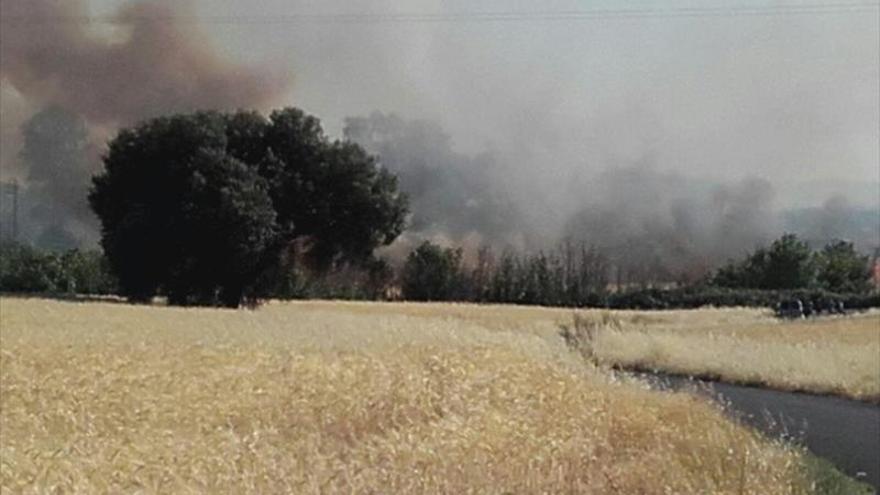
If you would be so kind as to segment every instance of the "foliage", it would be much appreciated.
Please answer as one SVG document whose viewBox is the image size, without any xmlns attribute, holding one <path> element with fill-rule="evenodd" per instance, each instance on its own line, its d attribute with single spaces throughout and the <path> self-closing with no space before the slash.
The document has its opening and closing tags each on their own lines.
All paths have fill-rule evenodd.
<svg viewBox="0 0 880 495">
<path fill-rule="evenodd" d="M 463 280 L 461 263 L 462 257 L 462 249 L 444 248 L 425 241 L 408 255 L 402 274 L 402 291 L 404 299 L 419 301 L 441 301 L 458 299 L 462 297 L 462 284 Z"/>
<path fill-rule="evenodd" d="M 756 269 L 761 271 L 762 277 L 759 288 L 770 289 L 795 289 L 808 287 L 811 283 L 813 278 L 812 253 L 808 245 L 793 234 L 785 234 L 780 238 L 773 242 L 768 251 L 756 259 Z"/>
<path fill-rule="evenodd" d="M 66 278 L 69 282 L 66 287 L 68 292 L 80 294 L 103 295 L 115 294 L 117 287 L 117 282 L 103 253 L 95 250 L 82 250 L 74 249 L 61 254 L 61 266 Z"/>
<path fill-rule="evenodd" d="M 0 292 L 43 293 L 112 294 L 116 289 L 116 283 L 110 271 L 106 260 L 100 252 L 92 251 L 71 250 L 61 253 L 46 251 L 15 243 L 5 243 L 0 246 Z"/>
<path fill-rule="evenodd" d="M 785 234 L 771 245 L 769 249 L 760 248 L 740 262 L 731 262 L 718 270 L 712 280 L 712 284 L 720 287 L 754 289 L 785 290 L 817 288 L 834 292 L 867 292 L 870 288 L 870 272 L 867 258 L 858 254 L 852 243 L 844 241 L 835 241 L 827 245 L 819 252 L 812 252 L 808 246 L 792 234 Z"/>
<path fill-rule="evenodd" d="M 870 275 L 869 258 L 858 253 L 851 242 L 837 241 L 827 245 L 820 251 L 816 253 L 814 258 L 817 271 L 817 281 L 821 287 L 837 292 L 866 292 L 869 288 Z"/>
<path fill-rule="evenodd" d="M 608 284 L 601 274 L 591 273 L 589 265 L 579 256 L 574 258 L 571 270 L 558 260 L 560 250 L 544 256 L 517 256 L 511 252 L 505 252 L 497 263 L 490 249 L 482 249 L 472 270 L 466 269 L 456 249 L 444 249 L 432 245 L 415 250 L 409 258 L 418 260 L 418 264 L 409 265 L 410 275 L 397 282 L 393 268 L 383 259 L 370 258 L 364 262 L 340 264 L 325 272 L 315 272 L 303 266 L 293 266 L 282 261 L 280 270 L 271 271 L 261 283 L 264 296 L 285 299 L 330 299 L 375 300 L 394 298 L 396 283 L 410 284 L 402 295 L 405 299 L 428 300 L 420 280 L 433 279 L 430 299 L 570 307 L 594 307 L 620 309 L 689 309 L 709 306 L 722 307 L 737 306 L 770 307 L 784 300 L 799 299 L 819 307 L 823 301 L 842 301 L 846 309 L 863 309 L 880 306 L 880 293 L 833 292 L 818 288 L 789 291 L 726 288 L 713 285 L 699 285 L 676 288 L 654 288 L 609 292 L 594 284 Z M 59 254 L 16 244 L 4 244 L 0 250 L 0 290 L 8 292 L 25 292 L 107 294 L 116 293 L 116 284 L 106 259 L 100 252 L 73 250 Z M 587 261 L 593 260 L 593 268 L 600 265 L 597 253 L 584 249 Z M 544 283 L 545 290 L 534 290 Z M 437 275 L 438 271 L 447 274 L 444 278 Z M 415 277 L 416 271 L 422 274 L 423 278 Z"/>
<path fill-rule="evenodd" d="M 276 278 L 270 296 L 281 299 L 322 299 L 345 300 L 383 300 L 389 297 L 394 276 L 394 272 L 388 262 L 379 258 L 371 258 L 361 263 L 340 265 L 324 272 L 317 273 L 301 267 L 292 267 L 281 272 L 281 276 Z"/>
<path fill-rule="evenodd" d="M 880 307 L 880 294 L 854 293 L 835 293 L 820 289 L 779 290 L 735 289 L 703 285 L 671 289 L 647 289 L 622 292 L 609 295 L 601 306 L 617 309 L 692 309 L 709 306 L 720 307 L 773 307 L 781 301 L 793 299 L 818 303 L 824 301 L 842 301 L 846 309 L 866 309 L 872 307 Z"/>
<path fill-rule="evenodd" d="M 298 261 L 322 272 L 341 262 L 367 260 L 375 247 L 392 242 L 402 230 L 407 202 L 397 190 L 396 178 L 377 166 L 374 158 L 350 142 L 330 141 L 324 134 L 317 119 L 291 107 L 273 112 L 267 119 L 254 112 L 221 113 L 203 112 L 154 119 L 121 131 L 110 143 L 103 174 L 95 178 L 89 201 L 102 222 L 102 245 L 120 282 L 121 293 L 133 300 L 145 300 L 162 291 L 172 304 L 221 304 L 235 307 L 245 298 L 249 300 L 272 294 L 277 277 L 271 273 L 289 270 Z M 287 255 L 294 245 L 299 251 Z"/>
<path fill-rule="evenodd" d="M 718 270 L 714 280 L 715 285 L 726 287 L 765 289 L 793 289 L 804 288 L 810 285 L 814 278 L 811 251 L 807 244 L 801 241 L 793 234 L 785 234 L 777 240 L 768 248 L 759 248 L 740 262 L 732 262 Z"/>
<path fill-rule="evenodd" d="M 723 307 L 731 306 L 771 307 L 786 299 L 799 299 L 812 302 L 819 308 L 826 301 L 842 301 L 847 309 L 861 309 L 880 306 L 880 295 L 844 290 L 837 292 L 814 286 L 791 289 L 775 289 L 728 287 L 717 283 L 721 275 L 716 275 L 711 284 L 701 284 L 672 288 L 621 288 L 610 292 L 609 273 L 612 264 L 597 249 L 566 242 L 553 251 L 519 255 L 511 251 L 505 251 L 497 258 L 490 248 L 481 248 L 469 270 L 465 268 L 456 249 L 444 249 L 426 242 L 411 253 L 403 270 L 402 279 L 403 299 L 422 300 L 459 300 L 477 302 L 572 307 L 602 307 L 618 309 L 688 309 L 709 306 Z M 788 247 L 778 242 L 774 249 L 764 251 L 760 258 L 769 259 L 772 251 L 783 254 L 773 254 L 774 260 L 785 260 Z M 446 285 L 448 280 L 455 280 L 454 284 Z"/>
<path fill-rule="evenodd" d="M 497 261 L 492 251 L 486 247 L 480 251 L 475 268 L 465 280 L 464 291 L 470 301 L 581 307 L 592 305 L 607 291 L 609 267 L 608 259 L 597 250 L 582 243 L 578 245 L 566 240 L 557 249 L 547 252 L 518 255 L 511 251 L 505 251 Z"/>
</svg>

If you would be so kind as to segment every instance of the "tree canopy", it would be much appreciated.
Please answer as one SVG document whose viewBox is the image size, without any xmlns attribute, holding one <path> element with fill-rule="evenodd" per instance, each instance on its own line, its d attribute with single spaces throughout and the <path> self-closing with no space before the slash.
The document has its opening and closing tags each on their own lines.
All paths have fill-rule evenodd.
<svg viewBox="0 0 880 495">
<path fill-rule="evenodd" d="M 816 253 L 815 261 L 817 270 L 817 280 L 820 285 L 829 290 L 836 292 L 864 292 L 870 289 L 871 272 L 869 266 L 869 257 L 859 254 L 851 242 L 839 240 L 828 244 L 820 251 Z"/>
<path fill-rule="evenodd" d="M 800 240 L 793 234 L 785 234 L 774 242 L 769 248 L 759 248 L 739 262 L 731 262 L 718 270 L 713 279 L 714 284 L 722 287 L 737 288 L 784 290 L 811 288 L 819 288 L 839 293 L 858 292 L 866 292 L 869 288 L 870 271 L 868 265 L 868 257 L 859 254 L 851 242 L 839 240 L 827 244 L 822 250 L 814 252 L 806 243 Z"/>
<path fill-rule="evenodd" d="M 444 248 L 428 241 L 424 241 L 408 255 L 402 272 L 402 290 L 404 298 L 408 300 L 425 301 L 436 301 L 451 300 L 461 296 L 462 272 L 462 249 Z"/>
<path fill-rule="evenodd" d="M 236 307 L 244 298 L 258 297 L 285 260 L 298 259 L 321 271 L 341 261 L 366 261 L 376 247 L 391 243 L 402 231 L 407 210 L 406 198 L 398 190 L 396 177 L 378 166 L 375 159 L 356 144 L 326 138 L 318 120 L 293 107 L 272 112 L 268 119 L 255 112 L 202 112 L 157 118 L 123 130 L 111 141 L 104 159 L 104 172 L 96 177 L 88 200 L 102 222 L 102 244 L 124 295 L 134 300 L 147 300 L 162 291 L 172 304 L 219 304 Z"/>
</svg>

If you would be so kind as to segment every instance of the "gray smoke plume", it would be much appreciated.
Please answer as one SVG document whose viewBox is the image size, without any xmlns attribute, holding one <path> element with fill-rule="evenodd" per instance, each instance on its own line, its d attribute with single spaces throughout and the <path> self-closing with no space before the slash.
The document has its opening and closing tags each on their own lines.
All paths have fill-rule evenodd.
<svg viewBox="0 0 880 495">
<path fill-rule="evenodd" d="M 598 173 L 572 174 L 560 180 L 566 185 L 543 197 L 542 187 L 553 170 L 536 169 L 527 175 L 531 182 L 512 181 L 505 177 L 512 163 L 517 166 L 522 157 L 486 150 L 472 155 L 455 150 L 450 136 L 434 121 L 410 120 L 376 111 L 366 116 L 345 118 L 344 136 L 376 154 L 381 164 L 399 176 L 401 189 L 410 196 L 412 213 L 406 234 L 384 254 L 399 259 L 423 239 L 465 248 L 465 260 L 473 261 L 480 246 L 521 251 L 551 250 L 567 241 L 589 244 L 608 256 L 620 281 L 640 282 L 695 281 L 726 260 L 742 256 L 789 230 L 818 245 L 836 238 L 857 238 L 857 245 L 868 252 L 876 246 L 877 228 L 860 223 L 861 231 L 852 225 L 861 210 L 851 208 L 842 197 L 831 198 L 823 207 L 792 212 L 781 209 L 775 188 L 768 180 L 754 177 L 726 181 L 699 179 L 682 172 L 660 169 L 654 157 L 605 159 L 608 165 Z M 870 216 L 871 208 L 861 214 Z"/>
<path fill-rule="evenodd" d="M 124 3 L 109 19 L 90 19 L 86 0 L 0 0 L 2 23 L 0 34 L 0 86 L 5 106 L 15 107 L 15 117 L 2 118 L 2 180 L 19 179 L 20 224 L 23 238 L 42 245 L 60 247 L 95 243 L 96 222 L 87 208 L 85 199 L 91 175 L 99 169 L 100 148 L 116 127 L 163 114 L 204 109 L 263 108 L 277 100 L 291 84 L 284 72 L 227 62 L 212 47 L 211 40 L 193 24 L 194 1 L 156 0 Z M 11 212 L 5 199 L 2 223 L 9 225 Z M 95 28 L 109 28 L 97 34 Z"/>
<path fill-rule="evenodd" d="M 544 249 L 567 237 L 578 237 L 614 252 L 626 270 L 648 273 L 695 273 L 781 234 L 791 223 L 779 213 L 794 207 L 813 207 L 797 225 L 796 232 L 833 231 L 840 215 L 810 227 L 825 210 L 814 208 L 836 193 L 844 195 L 852 206 L 844 215 L 868 213 L 870 232 L 878 232 L 878 126 L 880 122 L 880 25 L 875 11 L 789 14 L 782 4 L 748 16 L 731 16 L 722 8 L 710 16 L 682 16 L 675 11 L 706 4 L 694 1 L 635 2 L 652 16 L 549 20 L 533 14 L 585 10 L 583 3 L 569 0 L 513 5 L 502 0 L 485 0 L 477 10 L 471 2 L 427 0 L 265 0 L 258 3 L 223 0 L 126 2 L 117 0 L 89 4 L 123 3 L 109 31 L 75 22 L 39 22 L 42 17 L 84 16 L 86 0 L 0 0 L 4 16 L 2 33 L 3 121 L 18 115 L 13 135 L 26 118 L 53 103 L 87 118 L 93 142 L 97 123 L 107 128 L 167 111 L 294 104 L 321 118 L 332 136 L 346 134 L 379 155 L 384 165 L 398 173 L 413 200 L 412 228 L 397 248 L 419 236 L 472 245 L 487 243 L 524 250 Z M 276 99 L 286 81 L 273 71 L 250 65 L 256 59 L 297 74 L 295 102 Z M 521 20 L 474 20 L 468 11 L 513 12 Z M 395 17 L 411 12 L 440 18 L 398 22 Z M 5 123 L 0 130 L 5 145 L 12 133 Z M 27 23 L 12 22 L 13 15 L 33 18 Z M 7 168 L 10 146 L 0 151 Z M 611 10 L 627 10 L 610 1 Z"/>
<path fill-rule="evenodd" d="M 772 186 L 767 180 L 752 178 L 729 184 L 702 183 L 679 173 L 658 171 L 650 166 L 642 165 L 610 168 L 599 174 L 587 190 L 591 191 L 580 210 L 570 217 L 564 229 L 565 237 L 584 241 L 607 253 L 618 269 L 634 278 L 654 281 L 695 280 L 725 259 L 737 257 L 769 240 L 780 231 Z"/>
<path fill-rule="evenodd" d="M 210 108 L 262 107 L 276 99 L 287 88 L 289 81 L 283 75 L 264 68 L 230 65 L 211 49 L 211 42 L 191 23 L 193 1 L 159 0 L 126 3 L 111 21 L 118 34 L 116 39 L 98 38 L 88 32 L 86 3 L 82 0 L 2 0 L 3 28 L 0 35 L 0 78 L 9 83 L 29 101 L 55 104 L 84 117 L 91 123 L 129 124 L 137 120 L 170 112 Z"/>
<path fill-rule="evenodd" d="M 409 221 L 409 232 L 424 236 L 443 235 L 460 244 L 467 236 L 478 235 L 487 243 L 500 244 L 507 242 L 524 228 L 522 216 L 519 207 L 504 188 L 500 176 L 503 171 L 499 166 L 494 155 L 488 152 L 472 156 L 454 151 L 448 135 L 435 123 L 423 120 L 407 121 L 395 115 L 375 112 L 366 117 L 353 117 L 345 120 L 344 137 L 359 144 L 371 153 L 376 155 L 383 166 L 398 176 L 401 189 L 409 196 L 412 215 Z"/>
<path fill-rule="evenodd" d="M 93 244 L 96 239 L 97 225 L 87 205 L 86 196 L 89 185 L 89 179 L 97 170 L 99 162 L 99 148 L 90 142 L 86 122 L 81 117 L 56 106 L 51 106 L 34 115 L 22 127 L 23 144 L 19 156 L 27 171 L 26 188 L 21 188 L 22 211 L 21 224 L 28 229 L 22 234 L 42 246 L 57 249 L 69 248 L 84 244 Z"/>
<path fill-rule="evenodd" d="M 793 209 L 783 212 L 783 221 L 786 230 L 796 233 L 812 245 L 817 248 L 833 240 L 839 239 L 853 242 L 856 248 L 866 253 L 873 254 L 880 249 L 880 217 L 876 209 L 861 207 L 853 204 L 845 195 L 834 195 L 824 202 L 821 206 Z"/>
<path fill-rule="evenodd" d="M 401 189 L 410 196 L 412 213 L 407 234 L 399 243 L 408 248 L 424 237 L 450 245 L 463 245 L 472 258 L 480 244 L 499 250 L 511 248 L 530 251 L 551 249 L 566 240 L 584 242 L 608 254 L 623 276 L 650 280 L 695 279 L 725 259 L 738 256 L 771 239 L 779 231 L 774 189 L 768 181 L 754 178 L 728 183 L 701 182 L 681 173 L 661 171 L 646 161 L 630 165 L 618 163 L 593 176 L 569 179 L 569 186 L 546 200 L 538 196 L 540 188 L 527 184 L 512 184 L 504 179 L 505 168 L 496 153 L 488 151 L 473 155 L 454 151 L 448 135 L 434 122 L 404 119 L 396 115 L 373 112 L 369 116 L 347 118 L 343 135 L 376 154 L 381 164 L 399 176 Z M 557 226 L 541 224 L 541 202 L 567 206 L 553 210 Z M 406 248 L 391 251 L 405 256 Z"/>
</svg>

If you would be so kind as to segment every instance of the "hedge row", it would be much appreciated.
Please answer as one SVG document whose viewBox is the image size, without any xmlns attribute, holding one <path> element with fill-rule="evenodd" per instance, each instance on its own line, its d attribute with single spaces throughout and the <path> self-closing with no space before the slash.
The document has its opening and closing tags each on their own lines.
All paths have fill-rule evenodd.
<svg viewBox="0 0 880 495">
<path fill-rule="evenodd" d="M 880 293 L 860 293 L 840 294 L 817 289 L 803 289 L 786 291 L 746 289 L 729 289 L 714 287 L 689 287 L 676 289 L 648 289 L 607 295 L 604 307 L 619 309 L 689 309 L 707 306 L 725 307 L 738 306 L 763 307 L 773 307 L 785 300 L 799 299 L 803 302 L 809 301 L 816 305 L 823 301 L 842 301 L 846 309 L 866 309 L 880 306 Z"/>
</svg>

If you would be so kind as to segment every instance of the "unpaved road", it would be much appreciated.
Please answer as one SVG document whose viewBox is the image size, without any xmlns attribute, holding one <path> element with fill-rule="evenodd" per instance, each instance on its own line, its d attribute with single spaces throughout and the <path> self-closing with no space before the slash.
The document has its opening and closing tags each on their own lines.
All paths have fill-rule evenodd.
<svg viewBox="0 0 880 495">
<path fill-rule="evenodd" d="M 729 411 L 746 423 L 755 427 L 774 437 L 785 436 L 803 444 L 813 453 L 830 461 L 848 475 L 870 484 L 880 493 L 880 406 L 862 402 L 835 397 L 786 392 L 714 382 L 705 382 L 682 377 L 661 375 L 639 375 L 656 387 L 662 389 L 680 389 L 693 387 L 727 404 Z"/>
</svg>

